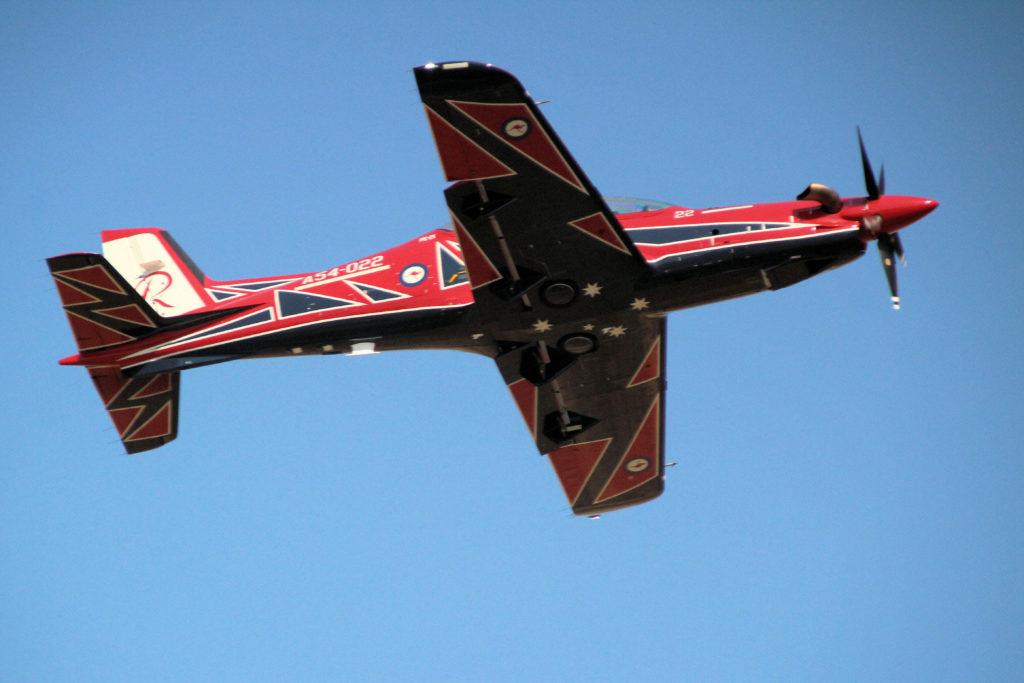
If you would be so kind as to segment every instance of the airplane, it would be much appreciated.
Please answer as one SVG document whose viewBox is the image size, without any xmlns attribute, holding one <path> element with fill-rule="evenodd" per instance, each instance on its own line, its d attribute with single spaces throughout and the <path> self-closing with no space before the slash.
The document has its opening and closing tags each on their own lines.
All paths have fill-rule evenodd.
<svg viewBox="0 0 1024 683">
<path fill-rule="evenodd" d="M 86 368 L 128 454 L 154 449 L 177 437 L 181 371 L 240 358 L 343 354 L 355 356 L 399 349 L 452 349 L 486 356 L 494 360 L 538 450 L 550 460 L 574 514 L 591 516 L 648 501 L 663 493 L 665 466 L 666 313 L 785 287 L 854 261 L 877 241 L 894 307 L 899 307 L 895 260 L 905 256 L 898 232 L 937 208 L 933 199 L 885 194 L 884 168 L 877 180 L 857 129 L 867 196 L 842 198 L 830 187 L 812 183 L 793 201 L 700 209 L 636 200 L 622 212 L 597 192 L 518 79 L 491 64 L 448 61 L 416 67 L 414 75 L 443 169 L 450 223 L 399 246 L 317 272 L 226 281 L 208 278 L 165 230 L 154 228 L 103 230 L 102 253 L 70 253 L 47 261 L 79 351 L 59 363 Z"/>
</svg>

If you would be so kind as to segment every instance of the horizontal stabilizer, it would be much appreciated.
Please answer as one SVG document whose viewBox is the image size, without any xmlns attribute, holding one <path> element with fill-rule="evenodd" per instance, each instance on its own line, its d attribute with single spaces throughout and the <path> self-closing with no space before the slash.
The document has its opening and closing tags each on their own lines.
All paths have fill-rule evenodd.
<svg viewBox="0 0 1024 683">
<path fill-rule="evenodd" d="M 100 254 L 76 253 L 51 258 L 47 261 L 79 351 L 92 351 L 129 342 L 151 333 L 163 325 L 163 321 L 143 299 Z"/>
<path fill-rule="evenodd" d="M 114 366 L 89 367 L 90 376 L 127 452 L 136 453 L 156 448 L 174 439 L 177 434 L 178 406 L 180 379 L 180 372 L 166 372 L 141 377 L 125 378 L 119 368 Z"/>
</svg>

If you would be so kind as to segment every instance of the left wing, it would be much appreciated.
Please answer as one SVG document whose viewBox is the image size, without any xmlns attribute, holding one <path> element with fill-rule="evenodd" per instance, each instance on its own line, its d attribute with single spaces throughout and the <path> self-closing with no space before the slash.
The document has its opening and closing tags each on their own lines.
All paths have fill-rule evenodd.
<svg viewBox="0 0 1024 683">
<path fill-rule="evenodd" d="M 497 346 L 496 362 L 541 453 L 548 454 L 575 514 L 591 514 L 644 502 L 660 494 L 663 487 L 663 379 L 664 320 L 647 314 L 648 302 L 638 288 L 650 270 L 628 236 L 517 79 L 492 65 L 457 62 L 416 68 L 416 79 L 447 180 L 456 181 L 445 193 L 466 266 L 482 330 Z"/>
</svg>

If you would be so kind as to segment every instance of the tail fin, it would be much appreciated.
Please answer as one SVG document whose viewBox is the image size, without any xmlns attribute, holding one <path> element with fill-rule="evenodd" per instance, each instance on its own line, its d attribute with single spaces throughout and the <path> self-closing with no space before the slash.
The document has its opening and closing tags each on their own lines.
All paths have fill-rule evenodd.
<svg viewBox="0 0 1024 683">
<path fill-rule="evenodd" d="M 156 228 L 102 231 L 104 257 L 141 295 L 161 317 L 178 316 L 210 305 L 214 302 L 204 286 L 208 279 L 166 230 Z"/>
<path fill-rule="evenodd" d="M 100 254 L 78 253 L 51 258 L 47 261 L 75 339 L 80 351 L 93 351 L 129 342 L 152 333 L 167 324 Z M 180 372 L 173 371 L 140 377 L 125 377 L 118 366 L 92 366 L 87 369 L 127 451 L 134 453 L 154 448 L 176 438 Z"/>
</svg>

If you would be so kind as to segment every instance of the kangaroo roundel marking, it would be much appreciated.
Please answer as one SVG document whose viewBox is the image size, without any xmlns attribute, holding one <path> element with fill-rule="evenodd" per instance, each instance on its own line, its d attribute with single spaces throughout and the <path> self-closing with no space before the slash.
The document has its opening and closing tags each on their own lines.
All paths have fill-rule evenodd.
<svg viewBox="0 0 1024 683">
<path fill-rule="evenodd" d="M 413 287 L 423 282 L 427 275 L 427 268 L 424 264 L 415 263 L 407 266 L 400 272 L 400 280 L 402 284 L 408 287 Z"/>
<path fill-rule="evenodd" d="M 515 117 L 505 122 L 502 126 L 502 131 L 505 136 L 510 139 L 519 139 L 525 137 L 530 131 L 531 127 L 529 122 L 525 119 L 519 117 Z"/>
<path fill-rule="evenodd" d="M 642 472 L 650 466 L 650 459 L 639 457 L 629 460 L 625 465 L 625 469 L 634 474 Z"/>
</svg>

